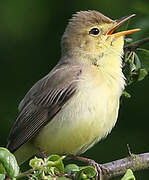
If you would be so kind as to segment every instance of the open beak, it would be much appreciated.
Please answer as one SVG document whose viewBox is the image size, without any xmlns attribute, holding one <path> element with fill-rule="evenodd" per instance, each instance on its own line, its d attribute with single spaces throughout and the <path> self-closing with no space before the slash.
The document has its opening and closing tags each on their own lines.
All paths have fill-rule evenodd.
<svg viewBox="0 0 149 180">
<path fill-rule="evenodd" d="M 126 16 L 120 19 L 121 20 L 116 20 L 116 24 L 113 28 L 108 31 L 107 35 L 110 35 L 116 37 L 124 36 L 130 34 L 134 33 L 135 32 L 142 30 L 138 28 L 136 29 L 128 30 L 115 33 L 113 33 L 120 25 L 134 16 L 136 15 L 134 14 L 133 14 L 129 16 Z"/>
</svg>

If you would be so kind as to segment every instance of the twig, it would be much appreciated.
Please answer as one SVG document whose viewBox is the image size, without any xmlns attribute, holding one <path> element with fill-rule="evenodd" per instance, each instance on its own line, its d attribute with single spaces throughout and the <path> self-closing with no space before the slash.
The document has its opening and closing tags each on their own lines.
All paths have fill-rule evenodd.
<svg viewBox="0 0 149 180">
<path fill-rule="evenodd" d="M 130 50 L 128 51 L 134 51 L 139 47 L 143 45 L 148 42 L 149 42 L 149 37 L 146 37 L 146 38 L 133 42 L 129 44 L 124 47 L 124 50 L 126 51 Z"/>
<path fill-rule="evenodd" d="M 109 179 L 123 175 L 126 171 L 127 169 L 131 169 L 133 171 L 137 171 L 149 168 L 149 153 L 143 153 L 145 154 L 140 154 L 136 155 L 132 154 L 132 155 L 126 158 L 125 158 L 111 162 L 103 164 L 102 165 L 109 170 L 109 173 L 107 173 L 103 175 L 104 179 Z"/>
<path fill-rule="evenodd" d="M 25 177 L 34 172 L 34 169 L 30 169 L 28 170 L 24 172 L 23 172 L 16 177 L 16 179 L 21 179 L 19 178 Z"/>
<path fill-rule="evenodd" d="M 145 153 L 141 154 L 137 154 L 139 155 L 131 154 L 131 156 L 118 160 L 103 164 L 99 164 L 105 167 L 108 171 L 108 173 L 103 174 L 102 179 L 109 179 L 117 177 L 124 175 L 127 169 L 130 169 L 135 172 L 140 170 L 147 169 L 149 168 L 149 153 Z M 16 177 L 17 179 L 28 176 L 30 174 L 35 170 L 31 169 L 27 171 L 22 173 L 18 176 Z M 67 176 L 66 174 L 65 176 Z"/>
</svg>

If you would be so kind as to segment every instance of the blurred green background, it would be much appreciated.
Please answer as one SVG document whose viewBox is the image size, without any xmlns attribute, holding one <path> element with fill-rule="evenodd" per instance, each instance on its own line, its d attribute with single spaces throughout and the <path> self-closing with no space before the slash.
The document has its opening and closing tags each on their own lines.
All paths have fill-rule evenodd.
<svg viewBox="0 0 149 180">
<path fill-rule="evenodd" d="M 7 141 L 7 137 L 12 124 L 17 116 L 17 108 L 18 104 L 34 83 L 48 73 L 56 64 L 60 57 L 60 40 L 69 19 L 75 11 L 86 10 L 97 10 L 114 19 L 116 19 L 134 13 L 138 14 L 129 22 L 129 28 L 140 28 L 143 30 L 130 36 L 137 40 L 148 36 L 149 28 L 149 5 L 147 0 L 127 0 L 123 1 L 117 0 L 73 0 L 69 1 L 63 0 L 59 1 L 39 0 L 0 0 L 0 85 L 0 146 L 5 146 Z M 128 91 L 132 94 L 132 98 L 124 101 L 121 107 L 117 124 L 110 135 L 104 140 L 85 153 L 84 156 L 87 156 L 101 163 L 107 162 L 127 156 L 128 152 L 126 144 L 129 144 L 133 153 L 149 152 L 149 141 L 148 143 L 149 127 L 149 79 L 148 77 L 143 81 L 135 84 L 128 88 Z M 148 170 L 137 173 L 135 173 L 139 179 L 148 180 L 149 174 L 149 170 Z M 144 47 L 149 49 L 147 43 Z"/>
</svg>

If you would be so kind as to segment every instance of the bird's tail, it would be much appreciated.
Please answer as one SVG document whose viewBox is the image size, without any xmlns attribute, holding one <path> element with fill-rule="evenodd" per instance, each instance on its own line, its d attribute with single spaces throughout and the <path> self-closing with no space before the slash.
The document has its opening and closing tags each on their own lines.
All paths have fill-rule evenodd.
<svg viewBox="0 0 149 180">
<path fill-rule="evenodd" d="M 19 149 L 14 152 L 14 154 L 16 158 L 19 165 L 23 164 L 23 163 L 29 159 L 34 155 L 37 154 L 37 151 L 34 146 L 30 144 L 30 142 L 25 143 L 27 144 L 22 145 Z"/>
</svg>

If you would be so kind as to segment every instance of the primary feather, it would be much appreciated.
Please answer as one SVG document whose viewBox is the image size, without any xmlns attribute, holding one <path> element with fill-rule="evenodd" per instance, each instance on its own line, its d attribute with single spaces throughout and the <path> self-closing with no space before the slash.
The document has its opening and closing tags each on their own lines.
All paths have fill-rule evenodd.
<svg viewBox="0 0 149 180">
<path fill-rule="evenodd" d="M 18 117 L 11 130 L 8 140 L 8 144 L 7 146 L 11 151 L 12 152 L 16 151 L 19 147 L 28 141 L 44 126 L 49 122 L 68 100 L 75 93 L 76 89 L 76 81 L 78 77 L 80 74 L 80 67 L 74 65 L 66 62 L 65 63 L 57 65 L 56 70 L 57 71 L 52 71 L 46 76 L 35 84 L 27 94 L 21 102 L 19 106 L 19 110 L 20 112 Z"/>
</svg>

